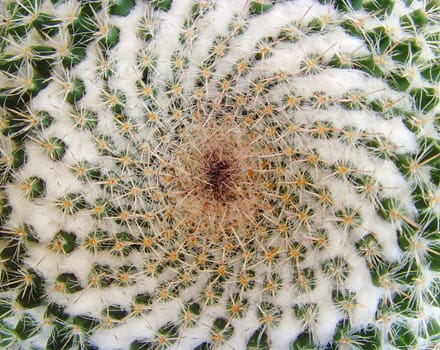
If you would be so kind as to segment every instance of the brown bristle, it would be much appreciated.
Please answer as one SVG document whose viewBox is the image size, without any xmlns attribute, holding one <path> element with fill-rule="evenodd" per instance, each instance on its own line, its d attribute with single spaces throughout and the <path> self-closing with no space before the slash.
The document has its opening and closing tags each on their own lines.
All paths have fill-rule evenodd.
<svg viewBox="0 0 440 350">
<path fill-rule="evenodd" d="M 209 191 L 213 199 L 222 203 L 233 200 L 236 196 L 234 194 L 234 173 L 237 171 L 234 168 L 234 163 L 233 159 L 227 159 L 227 157 L 231 158 L 232 154 L 222 152 L 222 150 L 215 150 L 204 156 L 203 170 L 205 177 L 206 185 L 203 189 Z"/>
</svg>

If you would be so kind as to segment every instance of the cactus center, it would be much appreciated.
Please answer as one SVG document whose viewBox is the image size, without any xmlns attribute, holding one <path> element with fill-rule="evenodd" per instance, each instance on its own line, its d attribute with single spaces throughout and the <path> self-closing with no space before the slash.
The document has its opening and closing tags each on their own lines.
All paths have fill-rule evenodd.
<svg viewBox="0 0 440 350">
<path fill-rule="evenodd" d="M 213 199 L 221 203 L 235 199 L 234 188 L 234 177 L 236 170 L 234 167 L 234 159 L 231 160 L 231 155 L 227 153 L 226 154 L 220 149 L 209 152 L 205 157 L 205 160 L 202 166 L 205 177 L 206 183 L 203 189 L 209 192 Z"/>
<path fill-rule="evenodd" d="M 176 158 L 170 159 L 169 165 L 171 177 L 167 183 L 169 200 L 173 204 L 171 209 L 175 220 L 186 227 L 183 231 L 189 233 L 188 238 L 193 234 L 207 240 L 216 245 L 220 242 L 228 242 L 223 239 L 233 231 L 240 236 L 264 204 L 259 195 L 264 185 L 262 179 L 258 174 L 261 167 L 260 155 L 262 151 L 257 142 L 254 144 L 248 129 L 232 119 L 225 121 L 209 121 L 204 125 L 198 125 L 180 135 L 177 147 Z"/>
</svg>

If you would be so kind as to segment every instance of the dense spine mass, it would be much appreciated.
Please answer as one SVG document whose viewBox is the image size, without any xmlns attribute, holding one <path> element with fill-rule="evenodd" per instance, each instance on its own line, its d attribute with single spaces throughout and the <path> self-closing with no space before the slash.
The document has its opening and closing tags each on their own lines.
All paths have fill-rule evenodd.
<svg viewBox="0 0 440 350">
<path fill-rule="evenodd" d="M 0 28 L 0 348 L 16 349 L 435 349 L 440 341 L 439 140 L 440 2 L 436 0 L 271 1 L 267 0 L 98 0 L 19 0 L 6 3 Z"/>
</svg>

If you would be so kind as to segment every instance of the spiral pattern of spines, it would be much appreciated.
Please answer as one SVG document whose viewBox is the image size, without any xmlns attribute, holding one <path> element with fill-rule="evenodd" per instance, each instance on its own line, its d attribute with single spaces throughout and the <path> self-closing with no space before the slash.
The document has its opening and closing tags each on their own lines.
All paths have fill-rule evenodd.
<svg viewBox="0 0 440 350">
<path fill-rule="evenodd" d="M 1 344 L 6 347 L 39 348 L 164 348 L 298 348 L 429 347 L 438 341 L 438 124 L 438 2 L 397 1 L 222 1 L 96 1 L 92 2 L 25 0 L 9 4 L 1 32 L 2 174 L 1 217 Z"/>
</svg>

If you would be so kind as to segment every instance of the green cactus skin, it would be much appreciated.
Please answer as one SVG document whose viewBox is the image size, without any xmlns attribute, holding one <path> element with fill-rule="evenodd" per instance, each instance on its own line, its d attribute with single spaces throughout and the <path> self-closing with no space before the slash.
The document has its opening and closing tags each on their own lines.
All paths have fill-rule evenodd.
<svg viewBox="0 0 440 350">
<path fill-rule="evenodd" d="M 326 349 L 437 349 L 440 342 L 440 134 L 440 2 L 436 0 L 308 0 L 304 1 L 244 0 L 17 0 L 1 5 L 0 42 L 0 348 L 8 349 Z"/>
</svg>

